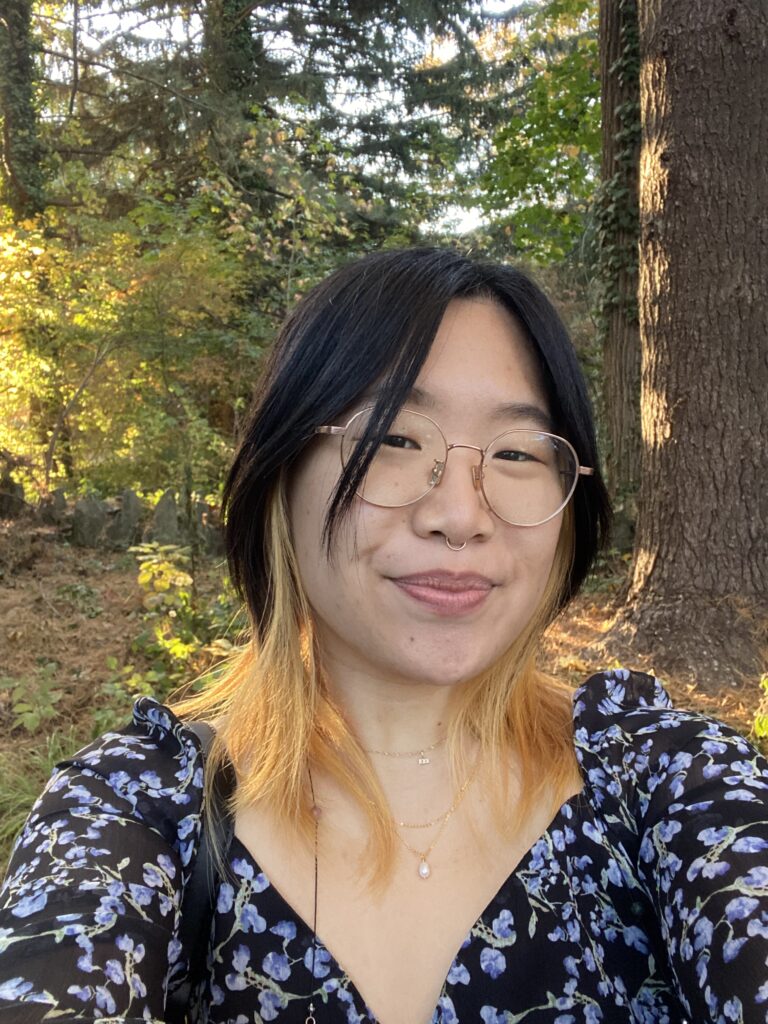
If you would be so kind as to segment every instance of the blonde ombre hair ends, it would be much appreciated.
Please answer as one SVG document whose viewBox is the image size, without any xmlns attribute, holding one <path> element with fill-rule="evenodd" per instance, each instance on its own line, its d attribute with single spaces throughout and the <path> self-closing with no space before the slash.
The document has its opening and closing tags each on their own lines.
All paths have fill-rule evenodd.
<svg viewBox="0 0 768 1024">
<path fill-rule="evenodd" d="M 283 474 L 267 504 L 265 539 L 269 571 L 270 617 L 260 632 L 253 622 L 251 639 L 233 654 L 201 692 L 176 703 L 172 709 L 182 717 L 212 721 L 217 728 L 206 780 L 208 793 L 217 765 L 229 758 L 238 776 L 233 811 L 259 803 L 266 804 L 277 820 L 309 839 L 315 827 L 307 771 L 313 767 L 328 773 L 365 813 L 370 827 L 366 856 L 374 884 L 387 878 L 396 850 L 395 822 L 372 765 L 325 684 L 311 611 L 302 588 L 291 539 Z M 566 508 L 553 564 L 542 596 L 531 620 L 495 665 L 457 688 L 448 725 L 448 750 L 454 779 L 466 778 L 468 738 L 479 752 L 478 767 L 489 784 L 500 832 L 511 834 L 536 801 L 547 800 L 554 813 L 578 771 L 572 741 L 570 690 L 537 669 L 536 661 L 542 635 L 558 608 L 572 557 L 573 535 L 570 512 Z M 508 815 L 508 773 L 493 770 L 493 765 L 514 764 L 520 774 L 515 816 Z"/>
</svg>

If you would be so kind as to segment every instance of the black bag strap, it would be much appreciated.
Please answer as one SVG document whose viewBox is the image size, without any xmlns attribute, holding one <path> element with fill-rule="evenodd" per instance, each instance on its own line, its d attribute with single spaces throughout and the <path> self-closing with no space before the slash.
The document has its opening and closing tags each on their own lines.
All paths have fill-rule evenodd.
<svg viewBox="0 0 768 1024">
<path fill-rule="evenodd" d="M 210 803 L 204 810 L 198 847 L 190 876 L 183 893 L 178 938 L 186 955 L 188 967 L 184 981 L 166 996 L 165 1019 L 170 1024 L 182 1024 L 186 1022 L 191 994 L 202 978 L 206 964 L 214 907 L 215 890 L 218 874 L 214 852 L 217 847 L 221 857 L 227 853 L 234 831 L 234 822 L 229 811 L 229 799 L 235 787 L 235 776 L 231 765 L 226 763 L 217 770 L 210 792 Z M 184 725 L 200 739 L 205 772 L 211 747 L 216 731 L 206 722 L 191 722 Z"/>
</svg>

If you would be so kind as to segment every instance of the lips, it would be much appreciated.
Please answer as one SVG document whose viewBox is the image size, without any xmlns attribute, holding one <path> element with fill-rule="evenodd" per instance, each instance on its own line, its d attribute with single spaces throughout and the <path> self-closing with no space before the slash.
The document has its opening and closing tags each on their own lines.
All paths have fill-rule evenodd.
<svg viewBox="0 0 768 1024">
<path fill-rule="evenodd" d="M 459 615 L 471 612 L 482 605 L 488 597 L 495 584 L 485 576 L 474 573 L 457 573 L 440 570 L 432 570 L 405 576 L 392 578 L 392 582 L 412 599 L 440 615 Z"/>
</svg>

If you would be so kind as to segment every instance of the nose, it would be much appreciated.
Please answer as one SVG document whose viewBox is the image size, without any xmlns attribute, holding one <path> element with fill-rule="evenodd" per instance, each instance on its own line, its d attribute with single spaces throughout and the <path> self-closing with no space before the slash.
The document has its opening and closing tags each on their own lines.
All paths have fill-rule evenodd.
<svg viewBox="0 0 768 1024">
<path fill-rule="evenodd" d="M 450 444 L 448 448 L 445 462 L 435 462 L 432 477 L 434 485 L 429 492 L 411 507 L 413 527 L 419 536 L 441 535 L 456 544 L 461 544 L 471 539 L 483 539 L 491 535 L 494 527 L 493 516 L 486 502 L 481 488 L 482 474 L 481 464 L 482 450 L 476 446 L 461 444 Z M 465 449 L 455 452 L 451 458 L 453 449 Z"/>
</svg>

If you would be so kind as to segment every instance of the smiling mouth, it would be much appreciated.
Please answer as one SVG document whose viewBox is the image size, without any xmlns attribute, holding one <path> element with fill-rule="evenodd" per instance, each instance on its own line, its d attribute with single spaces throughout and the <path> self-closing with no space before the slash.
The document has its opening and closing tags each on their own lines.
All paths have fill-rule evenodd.
<svg viewBox="0 0 768 1024">
<path fill-rule="evenodd" d="M 468 613 L 478 608 L 486 601 L 494 586 L 490 579 L 476 574 L 456 574 L 439 572 L 433 573 L 416 574 L 409 576 L 393 578 L 392 582 L 413 600 L 439 614 L 446 615 L 459 615 Z"/>
</svg>

